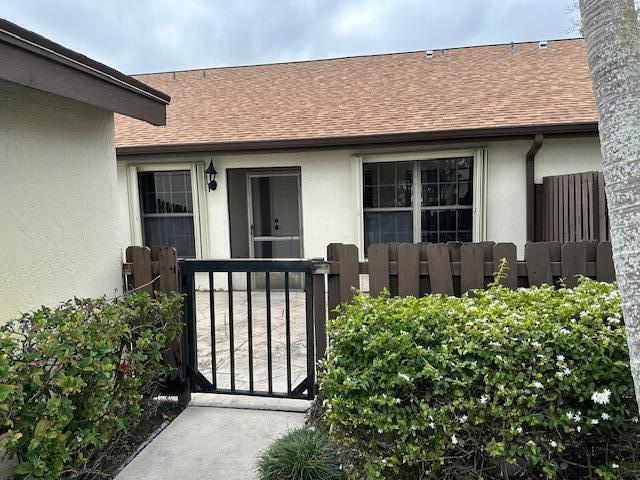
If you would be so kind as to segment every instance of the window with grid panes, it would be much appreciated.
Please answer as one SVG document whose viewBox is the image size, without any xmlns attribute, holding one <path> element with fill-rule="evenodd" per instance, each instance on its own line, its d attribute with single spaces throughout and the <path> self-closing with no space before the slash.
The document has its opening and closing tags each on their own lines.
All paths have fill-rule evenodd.
<svg viewBox="0 0 640 480">
<path fill-rule="evenodd" d="M 411 242 L 415 241 L 432 242 L 462 241 L 468 242 L 472 241 L 473 175 L 473 157 L 464 157 L 402 162 L 363 163 L 363 193 L 365 250 L 372 243 Z M 420 230 L 414 233 L 414 225 L 419 225 Z"/>
<path fill-rule="evenodd" d="M 150 246 L 154 245 L 175 246 L 178 257 L 195 257 L 195 242 L 191 174 L 189 170 L 183 171 L 162 171 L 142 172 L 138 173 L 139 190 L 141 198 L 141 208 L 143 228 L 143 240 L 145 245 Z"/>
</svg>

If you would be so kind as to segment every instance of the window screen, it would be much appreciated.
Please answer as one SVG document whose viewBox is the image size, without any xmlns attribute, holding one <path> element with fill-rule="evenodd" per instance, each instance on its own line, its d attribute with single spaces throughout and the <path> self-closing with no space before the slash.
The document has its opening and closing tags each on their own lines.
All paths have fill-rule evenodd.
<svg viewBox="0 0 640 480">
<path fill-rule="evenodd" d="M 191 186 L 191 172 L 187 171 L 165 171 L 141 172 L 138 177 L 141 200 L 144 244 L 148 246 L 157 245 L 174 246 L 179 257 L 195 257 L 195 244 L 192 191 Z"/>
</svg>

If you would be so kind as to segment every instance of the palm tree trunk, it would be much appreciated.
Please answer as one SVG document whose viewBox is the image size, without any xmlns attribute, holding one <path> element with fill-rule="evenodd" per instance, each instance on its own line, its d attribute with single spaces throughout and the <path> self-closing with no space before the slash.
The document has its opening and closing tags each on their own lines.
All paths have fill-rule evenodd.
<svg viewBox="0 0 640 480">
<path fill-rule="evenodd" d="M 599 130 L 604 166 L 603 170 L 611 227 L 611 236 L 616 274 L 622 298 L 632 373 L 635 387 L 636 399 L 640 399 L 640 34 L 634 0 L 580 0 L 583 33 L 586 39 L 588 59 L 599 115 Z"/>
</svg>

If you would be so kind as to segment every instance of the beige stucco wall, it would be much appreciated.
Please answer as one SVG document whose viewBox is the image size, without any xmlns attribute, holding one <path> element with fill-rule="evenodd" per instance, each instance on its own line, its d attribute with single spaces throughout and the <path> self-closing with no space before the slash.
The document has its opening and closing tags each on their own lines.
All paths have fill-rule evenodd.
<svg viewBox="0 0 640 480">
<path fill-rule="evenodd" d="M 354 243 L 360 246 L 362 239 L 362 228 L 360 208 L 361 196 L 361 170 L 355 159 L 361 154 L 379 153 L 383 151 L 327 150 L 323 151 L 212 156 L 215 166 L 219 173 L 217 191 L 205 193 L 208 216 L 208 230 L 209 250 L 202 255 L 212 258 L 230 258 L 229 219 L 227 196 L 226 168 L 300 167 L 304 246 L 304 257 L 326 257 L 326 246 L 333 242 Z M 486 231 L 488 240 L 517 243 L 519 254 L 522 258 L 526 241 L 525 158 L 532 140 L 519 140 L 484 143 L 448 144 L 425 147 L 424 151 L 440 151 L 484 147 L 488 148 Z M 546 140 L 536 159 L 536 177 L 591 170 L 601 170 L 601 158 L 597 137 L 587 139 L 581 138 L 554 139 Z M 207 166 L 211 156 L 171 156 L 173 157 L 120 158 L 121 211 L 124 230 L 130 229 L 125 166 L 130 163 L 183 165 L 187 168 L 190 163 L 197 162 Z M 393 154 L 400 151 L 387 149 L 383 153 Z"/>
<path fill-rule="evenodd" d="M 112 295 L 116 289 L 121 289 L 120 225 L 118 219 L 113 113 L 59 97 L 0 81 L 0 272 L 0 322 L 42 305 L 53 305 L 73 297 Z"/>
</svg>

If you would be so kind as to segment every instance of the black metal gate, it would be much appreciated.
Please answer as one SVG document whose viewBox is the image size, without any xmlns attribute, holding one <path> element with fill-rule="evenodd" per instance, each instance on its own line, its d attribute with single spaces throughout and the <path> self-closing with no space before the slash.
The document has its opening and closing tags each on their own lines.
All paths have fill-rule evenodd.
<svg viewBox="0 0 640 480">
<path fill-rule="evenodd" d="M 185 297 L 186 347 L 185 358 L 191 391 L 289 398 L 313 398 L 315 391 L 315 372 L 312 261 L 302 260 L 242 259 L 218 260 L 187 260 L 180 261 L 181 289 Z M 274 326 L 273 303 L 274 295 L 279 296 L 280 313 Z M 216 291 L 215 279 L 219 282 L 221 273 L 227 291 Z M 291 290 L 292 283 L 305 285 L 303 291 Z M 293 362 L 292 344 L 298 349 L 297 358 L 301 362 Z M 234 291 L 234 281 L 241 279 L 246 284 Z M 274 368 L 279 368 L 281 374 L 274 384 Z M 292 294 L 299 302 L 292 313 Z M 298 340 L 292 343 L 292 331 L 298 332 Z M 257 343 L 265 348 L 256 354 Z M 274 279 L 282 284 L 274 289 Z M 274 347 L 274 338 L 277 334 L 279 340 Z M 210 345 L 203 341 L 208 334 Z M 278 360 L 285 360 L 274 363 L 274 352 Z M 304 333 L 299 331 L 304 322 Z M 201 365 L 207 365 L 204 373 Z M 255 315 L 261 311 L 265 315 Z"/>
</svg>

